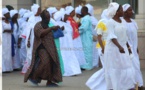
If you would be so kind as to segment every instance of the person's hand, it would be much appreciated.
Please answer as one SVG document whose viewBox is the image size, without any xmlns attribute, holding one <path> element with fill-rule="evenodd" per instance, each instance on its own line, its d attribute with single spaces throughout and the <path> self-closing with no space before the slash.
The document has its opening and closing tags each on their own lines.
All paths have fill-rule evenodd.
<svg viewBox="0 0 145 90">
<path fill-rule="evenodd" d="M 62 31 L 65 29 L 63 25 L 61 28 Z"/>
<path fill-rule="evenodd" d="M 104 54 L 104 49 L 102 49 L 102 54 Z"/>
<path fill-rule="evenodd" d="M 129 54 L 132 54 L 131 48 L 128 48 Z"/>
<path fill-rule="evenodd" d="M 137 52 L 139 55 L 139 50 L 137 48 Z"/>
<path fill-rule="evenodd" d="M 53 25 L 52 30 L 56 30 L 55 31 L 59 29 L 61 27 L 59 26 L 54 26 Z"/>
<path fill-rule="evenodd" d="M 29 49 L 30 47 L 30 41 L 28 41 L 27 46 Z"/>
<path fill-rule="evenodd" d="M 123 47 L 119 47 L 120 54 L 121 53 L 125 53 L 125 52 Z"/>
<path fill-rule="evenodd" d="M 11 30 L 11 35 L 13 32 L 13 30 Z"/>
<path fill-rule="evenodd" d="M 93 35 L 93 42 L 97 42 L 97 36 L 95 35 Z"/>
<path fill-rule="evenodd" d="M 79 28 L 81 25 L 81 23 L 78 23 Z"/>
<path fill-rule="evenodd" d="M 20 42 L 19 44 L 18 42 L 18 48 L 22 47 L 21 46 Z"/>
<path fill-rule="evenodd" d="M 5 20 L 5 17 L 0 17 L 0 20 Z"/>
</svg>

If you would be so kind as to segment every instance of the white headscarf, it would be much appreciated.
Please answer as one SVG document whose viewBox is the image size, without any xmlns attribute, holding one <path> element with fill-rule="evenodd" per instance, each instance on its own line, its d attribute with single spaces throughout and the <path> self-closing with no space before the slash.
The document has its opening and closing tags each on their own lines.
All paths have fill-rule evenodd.
<svg viewBox="0 0 145 90">
<path fill-rule="evenodd" d="M 26 21 L 27 19 L 27 18 L 31 17 L 33 14 L 33 12 L 28 12 L 24 14 L 23 17 Z"/>
<path fill-rule="evenodd" d="M 123 8 L 124 13 L 126 11 L 127 11 L 128 8 L 132 6 L 129 4 L 125 4 L 122 6 Z"/>
<path fill-rule="evenodd" d="M 2 12 L 3 15 L 9 12 L 10 11 L 6 8 L 4 8 L 3 7 Z"/>
<path fill-rule="evenodd" d="M 132 6 L 129 4 L 125 4 L 122 6 L 123 8 L 124 13 L 126 11 L 127 11 L 128 8 Z M 134 10 L 131 11 L 134 13 Z"/>
<path fill-rule="evenodd" d="M 108 10 L 109 9 L 104 9 L 101 15 L 101 19 L 107 19 L 107 20 L 111 18 L 107 16 Z"/>
<path fill-rule="evenodd" d="M 61 11 L 57 11 L 54 15 L 54 20 L 57 21 L 61 21 L 62 17 L 63 19 L 64 13 Z"/>
<path fill-rule="evenodd" d="M 115 2 L 113 2 L 109 4 L 108 11 L 108 16 L 112 18 L 112 16 L 113 18 L 116 13 L 119 7 L 119 4 Z"/>
<path fill-rule="evenodd" d="M 81 16 L 81 12 L 82 6 L 80 4 L 79 6 L 75 8 L 75 13 L 80 14 Z"/>
<path fill-rule="evenodd" d="M 52 16 L 52 14 L 58 11 L 56 8 L 57 7 L 50 7 L 46 10 L 49 12 L 50 16 L 51 18 Z"/>
<path fill-rule="evenodd" d="M 60 8 L 60 11 L 65 12 L 65 9 L 64 8 Z"/>
<path fill-rule="evenodd" d="M 22 8 L 19 10 L 19 13 L 20 17 L 24 17 L 22 16 L 28 11 L 26 9 Z"/>
<path fill-rule="evenodd" d="M 87 4 L 85 5 L 88 9 L 88 13 L 93 16 L 94 14 L 94 9 L 92 5 L 91 4 Z"/>
<path fill-rule="evenodd" d="M 62 18 L 62 20 L 64 20 L 65 10 L 64 8 L 61 8 L 60 11 L 63 15 L 61 16 Z"/>
<path fill-rule="evenodd" d="M 70 13 L 75 9 L 71 6 L 67 6 L 65 9 L 66 11 L 66 15 L 70 15 Z"/>
<path fill-rule="evenodd" d="M 26 9 L 27 14 L 28 12 L 32 12 L 31 11 Z"/>
<path fill-rule="evenodd" d="M 38 8 L 41 7 L 37 4 L 33 4 L 31 7 L 31 11 L 35 14 L 34 15 L 38 12 Z"/>
<path fill-rule="evenodd" d="M 10 16 L 11 18 L 16 14 L 18 14 L 18 11 L 16 10 L 11 10 L 10 12 Z"/>
</svg>

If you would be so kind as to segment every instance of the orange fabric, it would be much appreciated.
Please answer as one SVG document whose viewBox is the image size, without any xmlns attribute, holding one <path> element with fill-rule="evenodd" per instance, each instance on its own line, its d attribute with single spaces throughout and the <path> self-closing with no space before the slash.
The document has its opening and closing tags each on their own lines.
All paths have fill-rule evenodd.
<svg viewBox="0 0 145 90">
<path fill-rule="evenodd" d="M 73 29 L 73 39 L 77 38 L 80 34 L 79 33 L 78 29 L 78 25 L 76 21 L 71 17 L 70 18 L 69 16 L 68 21 L 70 21 L 70 23 Z"/>
</svg>

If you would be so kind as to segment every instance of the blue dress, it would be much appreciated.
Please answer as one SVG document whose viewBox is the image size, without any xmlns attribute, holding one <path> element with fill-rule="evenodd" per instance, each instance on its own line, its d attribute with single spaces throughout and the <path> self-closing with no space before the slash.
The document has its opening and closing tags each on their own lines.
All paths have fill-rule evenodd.
<svg viewBox="0 0 145 90">
<path fill-rule="evenodd" d="M 82 68 L 87 70 L 91 70 L 93 67 L 93 51 L 92 46 L 93 48 L 93 43 L 92 28 L 92 24 L 91 19 L 89 15 L 87 15 L 83 17 L 81 21 L 81 27 L 80 25 L 79 30 L 81 38 L 84 51 L 85 56 L 86 64 L 83 65 Z"/>
</svg>

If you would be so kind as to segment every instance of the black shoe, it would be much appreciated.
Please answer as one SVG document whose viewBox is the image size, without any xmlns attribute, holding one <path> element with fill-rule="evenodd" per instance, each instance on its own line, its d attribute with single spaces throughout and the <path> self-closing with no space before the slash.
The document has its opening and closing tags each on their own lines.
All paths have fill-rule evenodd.
<svg viewBox="0 0 145 90">
<path fill-rule="evenodd" d="M 145 90 L 145 89 L 142 85 L 141 87 L 138 87 L 138 90 Z"/>
<path fill-rule="evenodd" d="M 11 73 L 13 71 L 4 71 L 6 72 L 1 72 L 4 73 Z"/>
<path fill-rule="evenodd" d="M 13 69 L 13 71 L 21 71 L 21 69 L 19 68 L 17 69 Z"/>
<path fill-rule="evenodd" d="M 82 71 L 85 71 L 86 69 L 81 68 Z"/>
</svg>

